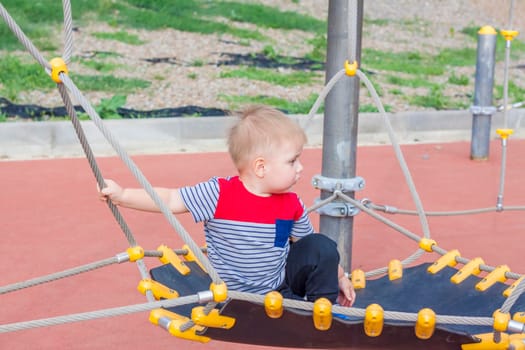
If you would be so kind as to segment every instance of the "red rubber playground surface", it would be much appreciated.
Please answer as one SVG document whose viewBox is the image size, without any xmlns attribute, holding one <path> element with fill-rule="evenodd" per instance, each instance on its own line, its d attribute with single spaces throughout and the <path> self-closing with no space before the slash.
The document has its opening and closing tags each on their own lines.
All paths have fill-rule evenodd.
<svg viewBox="0 0 525 350">
<path fill-rule="evenodd" d="M 95 182 L 86 159 L 51 159 L 53 160 L 0 161 L 0 206 L 2 243 L 0 247 L 0 287 L 112 257 L 127 249 L 127 241 L 107 207 L 98 200 Z M 434 144 L 403 145 L 402 149 L 424 207 L 428 211 L 451 211 L 495 207 L 499 188 L 501 149 L 499 141 L 493 141 L 489 161 L 478 162 L 469 160 L 470 145 L 466 142 Z M 142 303 L 147 299 L 136 290 L 140 276 L 134 263 L 122 263 L 46 284 L 0 295 L 0 325 Z M 0 349 L 266 349 L 262 347 L 213 341 L 205 345 L 178 339 L 148 322 L 148 312 L 133 314 L 0 334 Z M 429 217 L 432 238 L 445 250 L 458 249 L 465 258 L 482 257 L 488 266 L 507 264 L 516 273 L 525 273 L 522 242 L 525 229 L 525 217 L 521 211 L 505 211 L 465 216 Z M 402 209 L 415 209 L 400 168 L 390 146 L 359 147 L 357 157 L 357 174 L 366 180 L 365 189 L 355 195 L 357 199 L 368 198 L 379 204 L 385 204 Z M 203 153 L 148 156 L 133 156 L 135 161 L 151 183 L 160 186 L 179 186 L 218 176 L 234 174 L 226 153 Z M 353 267 L 369 270 L 385 266 L 391 258 L 404 259 L 416 250 L 417 243 L 362 213 L 355 218 L 352 259 Z M 160 214 L 142 213 L 123 209 L 123 214 L 139 245 L 148 250 L 156 249 L 161 243 L 177 249 L 183 243 Z M 525 187 L 523 183 L 525 168 L 525 140 L 509 140 L 503 206 L 525 205 Z M 310 184 L 311 177 L 321 172 L 321 153 L 320 149 L 306 149 L 302 159 L 305 166 L 304 174 L 296 188 L 307 205 L 311 205 L 318 193 Z M 105 177 L 119 179 L 124 186 L 136 186 L 135 181 L 120 160 L 111 157 L 97 159 Z M 422 231 L 417 217 L 382 214 L 420 236 Z M 200 245 L 204 243 L 200 225 L 194 224 L 189 216 L 178 216 L 181 223 Z M 157 258 L 146 258 L 145 263 L 149 268 L 159 265 Z M 419 261 L 434 261 L 438 254 L 427 253 Z M 311 215 L 317 226 L 317 215 Z"/>
</svg>

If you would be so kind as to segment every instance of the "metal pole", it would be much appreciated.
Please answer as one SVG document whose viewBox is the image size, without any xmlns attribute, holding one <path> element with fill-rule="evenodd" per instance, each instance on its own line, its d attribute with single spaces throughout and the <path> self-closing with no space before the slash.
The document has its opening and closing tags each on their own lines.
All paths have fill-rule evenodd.
<svg viewBox="0 0 525 350">
<path fill-rule="evenodd" d="M 329 178 L 346 179 L 355 177 L 358 120 L 359 84 L 359 79 L 354 76 L 344 78 L 338 81 L 326 98 L 324 115 L 322 175 Z M 326 83 L 338 72 L 344 68 L 345 61 L 351 59 L 348 57 L 349 47 L 348 23 L 349 17 L 349 0 L 329 0 L 327 47 Z M 321 214 L 320 219 L 320 232 L 328 236 L 336 242 L 341 256 L 341 265 L 347 272 L 351 267 L 353 216 L 337 217 Z M 359 63 L 361 54 L 361 39 L 363 12 L 363 0 L 357 0 L 357 28 L 355 48 L 355 58 Z M 331 196 L 331 192 L 321 190 L 321 199 Z M 351 192 L 347 194 L 353 197 L 355 193 Z"/>
<path fill-rule="evenodd" d="M 477 57 L 475 79 L 474 104 L 472 108 L 473 117 L 471 143 L 471 159 L 476 160 L 487 160 L 489 156 L 491 121 L 492 115 L 495 111 L 493 104 L 493 92 L 495 61 L 495 52 L 497 33 L 493 27 L 489 26 L 484 26 L 478 32 Z"/>
</svg>

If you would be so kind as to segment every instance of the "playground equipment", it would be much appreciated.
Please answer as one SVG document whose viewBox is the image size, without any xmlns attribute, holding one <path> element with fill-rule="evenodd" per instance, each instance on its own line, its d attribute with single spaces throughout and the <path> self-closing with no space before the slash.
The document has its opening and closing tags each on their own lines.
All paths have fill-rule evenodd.
<svg viewBox="0 0 525 350">
<path fill-rule="evenodd" d="M 209 263 L 203 251 L 195 243 L 157 195 L 148 181 L 121 147 L 68 75 L 67 63 L 70 58 L 70 36 L 66 36 L 66 48 L 64 57 L 45 61 L 0 3 L 1 14 L 15 34 L 56 83 L 99 186 L 103 187 L 103 177 L 74 110 L 69 93 L 77 99 L 123 161 L 159 207 L 168 221 L 188 245 L 176 251 L 164 246 L 154 251 L 146 251 L 138 245 L 116 206 L 109 201 L 108 206 L 125 234 L 130 247 L 127 251 L 109 259 L 51 275 L 0 288 L 2 294 L 117 263 L 128 261 L 136 262 L 142 277 L 137 289 L 147 296 L 148 303 L 126 307 L 5 325 L 0 326 L 0 332 L 8 332 L 69 322 L 150 310 L 150 321 L 178 337 L 204 342 L 212 339 L 279 346 L 314 347 L 343 347 L 366 344 L 391 348 L 393 339 L 400 348 L 422 347 L 442 349 L 448 346 L 462 346 L 466 349 L 487 348 L 524 348 L 523 302 L 522 292 L 525 287 L 522 276 L 513 272 L 506 266 L 490 267 L 479 258 L 471 259 L 462 257 L 457 250 L 447 251 L 430 238 L 429 232 L 421 237 L 380 216 L 374 209 L 382 208 L 369 201 L 358 201 L 349 196 L 356 188 L 328 184 L 318 177 L 313 180 L 315 188 L 330 189 L 333 195 L 316 204 L 311 210 L 319 209 L 335 199 L 341 200 L 394 228 L 417 243 L 418 251 L 406 261 L 392 261 L 389 267 L 366 273 L 356 270 L 350 275 L 358 294 L 357 303 L 352 309 L 328 304 L 323 300 L 313 303 L 282 299 L 274 293 L 265 296 L 229 291 Z M 338 79 L 357 76 L 364 82 L 376 101 L 381 113 L 385 112 L 368 78 L 359 70 L 356 62 L 348 63 L 334 77 L 320 97 L 325 96 Z M 433 264 L 404 268 L 425 252 L 435 252 L 443 256 Z M 164 265 L 149 271 L 145 266 L 144 257 L 159 257 Z M 71 28 L 68 1 L 64 1 L 66 28 Z M 411 178 L 398 146 L 396 151 L 409 182 Z M 506 141 L 511 132 L 506 129 L 500 131 L 500 137 Z M 372 280 L 366 278 L 388 273 L 388 277 Z M 508 279 L 516 280 L 510 287 L 503 284 Z M 493 210 L 503 210 L 501 200 Z M 422 218 L 429 213 L 417 208 Z M 483 278 L 475 276 L 483 272 L 489 273 Z M 259 325 L 257 332 L 252 331 L 254 323 Z M 409 296 L 409 301 L 401 302 L 402 298 Z M 460 269 L 454 268 L 458 263 L 464 266 Z M 274 336 L 282 332 L 283 337 Z M 391 130 L 385 117 L 387 127 Z"/>
</svg>

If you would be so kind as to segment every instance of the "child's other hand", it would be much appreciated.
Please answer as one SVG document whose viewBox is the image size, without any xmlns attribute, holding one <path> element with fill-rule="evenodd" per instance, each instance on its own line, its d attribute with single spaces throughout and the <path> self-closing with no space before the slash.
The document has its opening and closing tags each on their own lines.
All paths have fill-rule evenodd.
<svg viewBox="0 0 525 350">
<path fill-rule="evenodd" d="M 344 276 L 339 279 L 339 287 L 340 291 L 339 295 L 337 299 L 337 303 L 342 306 L 351 307 L 354 303 L 356 298 L 356 294 L 352 284 L 348 277 Z"/>
</svg>

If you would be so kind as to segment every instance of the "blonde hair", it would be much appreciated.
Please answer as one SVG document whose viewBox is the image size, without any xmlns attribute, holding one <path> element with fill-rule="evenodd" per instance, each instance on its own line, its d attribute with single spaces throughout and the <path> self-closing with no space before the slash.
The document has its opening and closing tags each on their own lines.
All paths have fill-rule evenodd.
<svg viewBox="0 0 525 350">
<path fill-rule="evenodd" d="M 252 158 L 265 155 L 269 152 L 275 152 L 285 141 L 294 142 L 302 146 L 308 141 L 302 128 L 294 121 L 278 110 L 267 106 L 257 105 L 253 105 L 242 110 L 238 117 L 239 119 L 230 130 L 228 136 L 228 147 L 229 153 L 234 163 L 238 170 L 243 169 Z"/>
</svg>

